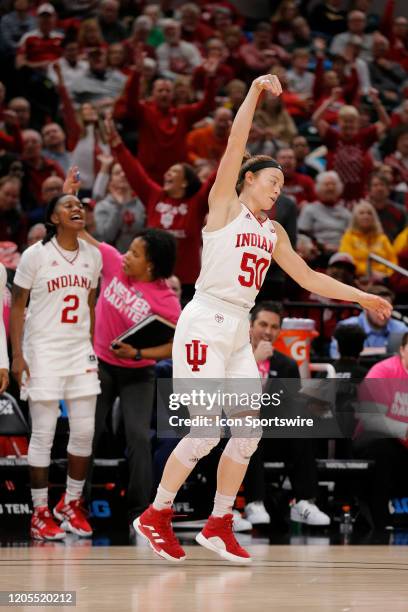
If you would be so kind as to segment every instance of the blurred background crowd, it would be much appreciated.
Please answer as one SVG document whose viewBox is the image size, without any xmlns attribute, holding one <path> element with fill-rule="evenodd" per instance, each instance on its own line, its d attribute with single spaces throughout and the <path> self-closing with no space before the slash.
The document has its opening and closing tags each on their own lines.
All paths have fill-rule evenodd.
<svg viewBox="0 0 408 612">
<path fill-rule="evenodd" d="M 267 72 L 279 75 L 284 93 L 278 100 L 266 95 L 260 99 L 248 142 L 249 153 L 273 155 L 283 167 L 286 181 L 282 194 L 270 215 L 284 225 L 295 248 L 311 266 L 347 283 L 378 293 L 396 305 L 393 316 L 385 322 L 355 308 L 311 295 L 295 285 L 273 264 L 258 299 L 282 303 L 282 309 L 266 308 L 279 331 L 282 315 L 314 318 L 319 335 L 313 346 L 312 357 L 320 361 L 341 360 L 337 370 L 344 376 L 362 378 L 369 368 L 358 361 L 361 353 L 382 353 L 382 359 L 391 352 L 391 339 L 408 331 L 404 316 L 408 292 L 408 277 L 387 263 L 408 267 L 408 21 L 406 8 L 392 0 L 383 1 L 379 11 L 370 0 L 275 1 L 252 3 L 229 0 L 188 2 L 167 0 L 155 3 L 142 0 L 57 0 L 47 3 L 24 0 L 0 0 L 0 261 L 7 267 L 10 283 L 23 250 L 44 237 L 43 215 L 48 202 L 60 192 L 69 166 L 79 166 L 82 184 L 80 195 L 87 212 L 87 231 L 125 254 L 137 232 L 149 227 L 169 231 L 177 241 L 176 265 L 169 283 L 184 304 L 192 297 L 200 266 L 201 232 L 207 213 L 207 197 L 227 141 L 232 120 L 254 78 Z M 300 481 L 296 499 L 313 500 L 316 496 L 316 473 L 299 474 L 310 465 L 305 462 L 294 471 Z M 269 349 L 275 338 L 272 327 L 253 341 L 260 363 L 278 356 Z M 248 484 L 248 501 L 259 502 L 263 495 L 258 473 Z M 283 376 L 287 365 L 280 362 L 266 371 L 266 376 Z M 316 451 L 294 448 L 293 456 L 316 456 Z M 156 374 L 171 373 L 171 363 L 156 365 Z M 107 130 L 105 117 L 113 117 L 117 130 Z M 6 294 L 4 313 L 7 328 L 10 299 Z M 377 522 L 386 524 L 384 504 Z"/>
</svg>

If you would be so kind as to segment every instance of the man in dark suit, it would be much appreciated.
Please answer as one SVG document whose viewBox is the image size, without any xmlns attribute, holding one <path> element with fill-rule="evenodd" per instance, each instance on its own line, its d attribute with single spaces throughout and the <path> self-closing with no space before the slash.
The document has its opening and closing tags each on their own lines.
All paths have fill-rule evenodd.
<svg viewBox="0 0 408 612">
<path fill-rule="evenodd" d="M 264 506 L 265 488 L 263 461 L 272 454 L 275 460 L 284 458 L 287 465 L 295 500 L 291 508 L 291 520 L 309 525 L 330 525 L 330 518 L 317 507 L 314 501 L 317 495 L 318 484 L 315 448 L 315 440 L 306 438 L 274 439 L 263 438 L 251 459 L 244 483 L 246 500 L 246 518 L 254 525 L 270 523 L 270 517 Z M 261 378 L 265 381 L 269 379 L 299 379 L 300 375 L 296 361 L 274 349 L 274 344 L 281 330 L 282 308 L 279 303 L 265 301 L 255 305 L 251 312 L 251 341 Z"/>
</svg>

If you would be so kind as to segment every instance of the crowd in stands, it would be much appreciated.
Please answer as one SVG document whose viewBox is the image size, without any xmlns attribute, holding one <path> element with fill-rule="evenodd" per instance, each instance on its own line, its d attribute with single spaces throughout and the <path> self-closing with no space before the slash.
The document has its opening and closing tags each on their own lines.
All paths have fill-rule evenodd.
<svg viewBox="0 0 408 612">
<path fill-rule="evenodd" d="M 284 88 L 280 98 L 263 95 L 256 112 L 248 143 L 249 153 L 274 156 L 285 170 L 284 190 L 270 217 L 283 223 L 293 244 L 310 265 L 348 283 L 380 294 L 399 306 L 407 303 L 408 279 L 386 263 L 408 266 L 408 18 L 396 10 L 395 0 L 385 0 L 382 15 L 373 12 L 370 0 L 269 1 L 265 13 L 255 18 L 236 8 L 233 0 L 162 1 L 134 0 L 1 0 L 0 11 L 0 260 L 8 268 L 10 282 L 22 251 L 45 235 L 44 212 L 48 202 L 61 191 L 68 168 L 78 165 L 81 175 L 81 197 L 87 213 L 87 231 L 95 238 L 125 254 L 137 232 L 151 227 L 172 233 L 177 243 L 174 286 L 181 284 L 182 306 L 192 297 L 200 266 L 201 232 L 207 213 L 207 198 L 235 116 L 253 78 L 265 73 L 277 74 Z M 306 293 L 288 280 L 275 264 L 270 267 L 259 299 L 310 303 L 307 314 L 315 319 L 321 335 L 320 357 L 339 357 L 337 336 L 347 323 L 362 330 L 364 348 L 386 347 L 390 334 L 408 331 L 403 320 L 379 320 L 346 304 L 341 312 L 328 300 Z M 258 474 L 252 472 L 250 490 L 260 489 L 256 502 L 263 496 Z M 315 497 L 315 473 L 310 475 L 310 487 L 302 497 Z M 387 262 L 369 261 L 373 253 Z M 107 127 L 112 117 L 115 127 Z"/>
</svg>

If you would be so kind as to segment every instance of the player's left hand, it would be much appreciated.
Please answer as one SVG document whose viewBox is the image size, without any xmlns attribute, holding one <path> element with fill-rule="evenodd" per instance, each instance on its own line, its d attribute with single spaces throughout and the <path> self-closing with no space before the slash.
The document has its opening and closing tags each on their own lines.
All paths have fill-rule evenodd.
<svg viewBox="0 0 408 612">
<path fill-rule="evenodd" d="M 7 389 L 9 382 L 9 377 L 8 370 L 6 369 L 0 369 L 0 394 L 1 394 Z"/>
<path fill-rule="evenodd" d="M 123 359 L 134 359 L 137 351 L 134 347 L 129 344 L 121 342 L 115 343 L 116 348 L 110 347 L 110 349 L 116 357 Z"/>
<path fill-rule="evenodd" d="M 364 309 L 375 312 L 378 315 L 384 320 L 388 319 L 391 315 L 392 311 L 392 306 L 389 301 L 379 296 L 368 293 L 363 292 L 358 302 Z"/>
</svg>

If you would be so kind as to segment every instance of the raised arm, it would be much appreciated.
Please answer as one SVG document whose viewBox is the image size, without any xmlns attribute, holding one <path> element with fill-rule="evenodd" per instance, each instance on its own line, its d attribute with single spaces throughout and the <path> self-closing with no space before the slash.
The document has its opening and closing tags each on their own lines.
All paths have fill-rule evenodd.
<svg viewBox="0 0 408 612">
<path fill-rule="evenodd" d="M 53 68 L 57 77 L 57 90 L 60 97 L 61 107 L 61 113 L 67 138 L 66 146 L 68 151 L 73 151 L 75 148 L 81 136 L 81 128 L 78 122 L 75 109 L 69 94 L 66 88 L 60 64 L 55 61 Z"/>
<path fill-rule="evenodd" d="M 231 204 L 237 201 L 236 185 L 244 154 L 254 114 L 260 94 L 264 89 L 277 98 L 282 92 L 281 85 L 277 76 L 271 75 L 265 75 L 254 80 L 244 101 L 240 107 L 234 120 L 231 130 L 226 149 L 219 166 L 215 182 L 209 194 L 209 205 L 210 211 L 216 207 L 223 207 L 224 211 L 230 208 Z"/>
<path fill-rule="evenodd" d="M 122 93 L 117 99 L 114 106 L 113 115 L 115 119 L 119 121 L 129 119 L 138 122 L 143 119 L 143 106 L 140 102 L 140 80 L 143 69 L 143 65 L 144 55 L 141 43 L 135 45 L 134 54 L 134 67 L 128 78 Z"/>
<path fill-rule="evenodd" d="M 324 114 L 331 104 L 337 100 L 342 94 L 342 90 L 339 86 L 338 88 L 333 88 L 331 94 L 317 109 L 314 113 L 312 117 L 312 122 L 317 128 L 319 132 L 320 137 L 324 138 L 329 127 L 329 124 L 322 118 Z"/>
<path fill-rule="evenodd" d="M 105 127 L 111 149 L 116 159 L 120 164 L 131 187 L 139 197 L 147 209 L 151 194 L 155 192 L 158 194 L 162 192 L 162 187 L 151 179 L 140 163 L 137 158 L 133 157 L 122 141 L 111 118 L 105 119 Z"/>
<path fill-rule="evenodd" d="M 340 282 L 322 273 L 314 271 L 296 252 L 292 247 L 287 234 L 283 227 L 278 222 L 274 221 L 278 239 L 274 254 L 274 258 L 277 264 L 292 278 L 303 288 L 311 292 L 324 297 L 346 301 L 357 302 L 365 309 L 371 310 L 384 317 L 391 314 L 392 307 L 388 302 L 379 296 L 370 294 Z"/>
</svg>

